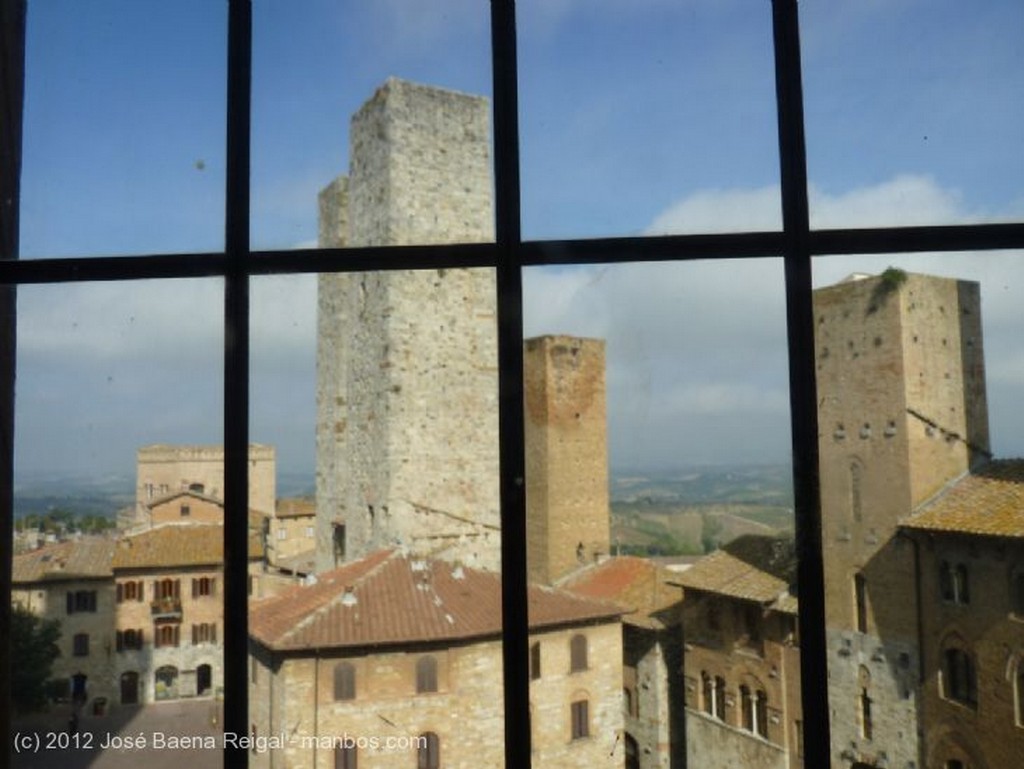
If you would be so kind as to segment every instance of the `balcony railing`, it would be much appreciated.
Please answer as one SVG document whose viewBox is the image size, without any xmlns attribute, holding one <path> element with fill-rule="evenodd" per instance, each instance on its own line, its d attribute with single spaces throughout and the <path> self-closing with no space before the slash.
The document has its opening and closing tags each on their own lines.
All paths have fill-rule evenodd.
<svg viewBox="0 0 1024 769">
<path fill-rule="evenodd" d="M 182 605 L 180 599 L 170 598 L 164 598 L 151 602 L 151 613 L 154 620 L 176 620 L 180 621 L 182 617 Z"/>
</svg>

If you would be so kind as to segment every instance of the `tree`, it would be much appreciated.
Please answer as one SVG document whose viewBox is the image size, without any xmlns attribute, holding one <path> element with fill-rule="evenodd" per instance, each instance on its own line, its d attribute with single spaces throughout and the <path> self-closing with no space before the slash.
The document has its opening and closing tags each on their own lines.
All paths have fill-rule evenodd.
<svg viewBox="0 0 1024 769">
<path fill-rule="evenodd" d="M 16 712 L 25 713 L 40 709 L 46 704 L 47 682 L 52 674 L 52 665 L 60 653 L 57 642 L 61 634 L 60 623 L 56 620 L 44 620 L 19 606 L 13 606 L 11 614 L 11 701 Z"/>
</svg>

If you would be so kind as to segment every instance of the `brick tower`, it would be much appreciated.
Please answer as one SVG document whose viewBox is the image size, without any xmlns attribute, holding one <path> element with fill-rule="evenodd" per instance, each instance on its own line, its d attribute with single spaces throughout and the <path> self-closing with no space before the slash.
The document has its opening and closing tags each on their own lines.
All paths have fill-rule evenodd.
<svg viewBox="0 0 1024 769">
<path fill-rule="evenodd" d="M 497 356 L 494 273 L 481 268 L 322 275 L 319 284 L 317 376 L 317 569 L 322 570 L 385 546 L 402 545 L 413 551 L 494 569 L 499 565 L 497 393 Z M 494 239 L 487 99 L 389 78 L 352 118 L 350 137 L 350 172 L 329 185 L 320 195 L 320 241 L 322 246 L 365 246 L 480 242 Z"/>
<path fill-rule="evenodd" d="M 814 293 L 819 414 L 822 512 L 834 760 L 836 767 L 856 762 L 872 765 L 884 755 L 892 767 L 918 763 L 919 647 L 914 549 L 906 538 L 897 536 L 897 524 L 989 453 L 979 288 L 976 283 L 889 270 L 877 277 L 856 276 Z"/>
<path fill-rule="evenodd" d="M 544 336 L 526 341 L 524 353 L 528 568 L 530 580 L 550 584 L 580 566 L 608 553 L 610 538 L 604 341 L 564 336 Z"/>
</svg>

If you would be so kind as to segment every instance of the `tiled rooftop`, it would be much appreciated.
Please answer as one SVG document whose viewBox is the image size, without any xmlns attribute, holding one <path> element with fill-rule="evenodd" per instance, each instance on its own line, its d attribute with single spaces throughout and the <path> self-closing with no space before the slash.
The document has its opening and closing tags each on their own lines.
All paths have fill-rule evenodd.
<svg viewBox="0 0 1024 769">
<path fill-rule="evenodd" d="M 168 524 L 123 538 L 117 542 L 112 564 L 114 569 L 133 568 L 166 568 L 217 565 L 223 563 L 223 527 L 217 524 L 203 525 Z M 261 537 L 250 533 L 249 546 L 249 559 L 262 557 L 263 550 Z"/>
<path fill-rule="evenodd" d="M 276 506 L 275 517 L 280 518 L 303 517 L 313 517 L 316 513 L 315 500 L 307 497 L 295 497 L 293 498 L 284 498 L 276 500 Z"/>
<path fill-rule="evenodd" d="M 968 474 L 921 508 L 902 524 L 904 528 L 922 530 L 953 532 L 987 536 L 1024 538 L 1024 459 L 995 460 Z"/>
<path fill-rule="evenodd" d="M 734 540 L 699 561 L 690 568 L 674 577 L 674 581 L 683 587 L 755 602 L 788 613 L 797 613 L 797 598 L 790 593 L 790 586 L 795 584 L 797 563 L 793 539 L 786 537 L 774 537 L 758 535 L 744 535 Z"/>
<path fill-rule="evenodd" d="M 271 650 L 290 650 L 469 639 L 498 636 L 501 631 L 501 582 L 498 574 L 415 557 L 387 549 L 318 576 L 315 584 L 290 588 L 274 596 L 255 602 L 250 609 L 250 635 Z M 618 606 L 577 596 L 562 590 L 531 586 L 528 595 L 530 626 L 535 629 L 594 621 L 616 621 L 623 611 Z"/>
<path fill-rule="evenodd" d="M 680 589 L 669 582 L 678 581 L 678 575 L 645 558 L 630 556 L 618 556 L 587 567 L 561 582 L 559 586 L 584 597 L 617 603 L 629 611 L 622 618 L 626 623 L 649 628 L 661 628 L 678 623 L 678 616 L 671 608 L 682 599 Z"/>
<path fill-rule="evenodd" d="M 111 562 L 115 544 L 113 540 L 91 538 L 48 545 L 31 552 L 17 555 L 12 558 L 13 584 L 33 583 L 32 582 L 111 577 L 112 573 Z"/>
</svg>

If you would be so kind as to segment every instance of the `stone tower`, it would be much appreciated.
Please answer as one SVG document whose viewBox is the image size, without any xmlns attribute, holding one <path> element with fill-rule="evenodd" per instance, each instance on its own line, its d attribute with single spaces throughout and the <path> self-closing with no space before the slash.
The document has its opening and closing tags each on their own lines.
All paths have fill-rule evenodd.
<svg viewBox="0 0 1024 769">
<path fill-rule="evenodd" d="M 385 546 L 402 545 L 413 551 L 494 569 L 499 566 L 497 367 L 494 272 L 488 269 L 454 269 L 322 275 L 319 282 L 317 377 L 317 567 L 320 571 Z M 389 78 L 351 119 L 349 176 L 336 179 L 320 195 L 320 242 L 323 247 L 464 243 L 494 240 L 487 99 Z"/>
<path fill-rule="evenodd" d="M 989 453 L 979 288 L 976 283 L 889 270 L 877 277 L 856 276 L 814 293 L 819 407 L 819 437 L 830 695 L 835 766 L 860 761 L 870 765 L 884 753 L 890 766 L 907 766 L 919 761 L 917 736 L 919 651 L 914 550 L 908 539 L 897 536 L 897 524 Z M 864 733 L 865 701 L 872 721 L 869 738 Z"/>
<path fill-rule="evenodd" d="M 548 584 L 609 552 L 610 537 L 604 341 L 563 336 L 546 336 L 527 340 L 524 351 L 528 569 L 530 580 Z"/>
</svg>

